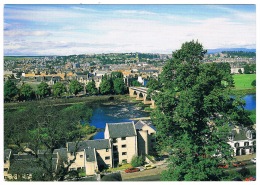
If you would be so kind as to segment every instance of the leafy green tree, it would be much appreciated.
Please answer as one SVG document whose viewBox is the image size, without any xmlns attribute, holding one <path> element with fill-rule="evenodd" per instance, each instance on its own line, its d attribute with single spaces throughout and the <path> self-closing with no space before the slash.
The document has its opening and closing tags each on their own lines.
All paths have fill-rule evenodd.
<svg viewBox="0 0 260 185">
<path fill-rule="evenodd" d="M 63 94 L 62 93 L 66 92 L 66 88 L 64 84 L 60 82 L 58 82 L 54 84 L 52 88 L 53 90 L 53 94 L 55 97 L 59 97 Z"/>
<path fill-rule="evenodd" d="M 123 76 L 122 72 L 112 72 L 111 74 L 111 78 L 114 79 L 119 78 L 123 78 Z"/>
<path fill-rule="evenodd" d="M 89 82 L 86 86 L 86 90 L 90 95 L 94 95 L 98 94 L 98 89 L 96 88 L 95 81 L 93 80 Z"/>
<path fill-rule="evenodd" d="M 194 41 L 183 43 L 180 50 L 175 51 L 172 58 L 163 68 L 160 78 L 163 85 L 159 93 L 155 94 L 153 98 L 156 104 L 156 108 L 151 115 L 152 120 L 157 129 L 156 137 L 159 151 L 170 151 L 170 155 L 168 169 L 162 173 L 161 180 L 188 181 L 198 181 L 221 180 L 224 175 L 223 169 L 216 168 L 223 160 L 228 163 L 232 159 L 231 155 L 232 151 L 230 145 L 225 141 L 230 133 L 230 125 L 235 124 L 243 124 L 247 116 L 243 109 L 243 102 L 230 96 L 228 89 L 232 84 L 224 86 L 222 81 L 228 79 L 233 80 L 227 74 L 220 69 L 218 65 L 214 63 L 206 64 L 201 62 L 206 52 L 201 44 Z M 221 154 L 221 157 L 214 157 L 214 154 Z"/>
<path fill-rule="evenodd" d="M 253 87 L 256 87 L 256 80 L 253 80 L 251 84 Z"/>
<path fill-rule="evenodd" d="M 23 84 L 20 89 L 20 93 L 22 101 L 23 100 L 29 100 L 33 98 L 34 98 L 35 93 L 32 88 L 29 84 Z"/>
<path fill-rule="evenodd" d="M 19 92 L 19 90 L 16 86 L 15 83 L 10 80 L 7 80 L 4 85 L 4 97 L 5 101 L 9 101 L 14 100 L 15 97 L 18 96 Z"/>
<path fill-rule="evenodd" d="M 50 88 L 47 83 L 43 82 L 41 82 L 37 87 L 37 89 L 36 94 L 40 96 L 41 97 L 47 97 L 45 96 L 50 95 L 51 91 L 50 93 Z"/>
<path fill-rule="evenodd" d="M 133 156 L 132 161 L 131 159 L 131 163 L 132 167 L 136 167 L 141 166 L 144 164 L 144 157 L 142 156 Z"/>
<path fill-rule="evenodd" d="M 132 83 L 132 86 L 138 87 L 142 86 L 141 83 L 140 84 L 137 80 L 133 80 L 135 81 L 132 81 L 131 85 Z"/>
<path fill-rule="evenodd" d="M 117 78 L 113 80 L 113 85 L 115 94 L 124 94 L 124 93 L 126 89 L 126 87 L 124 82 L 122 78 Z"/>
<path fill-rule="evenodd" d="M 75 95 L 76 95 L 81 91 L 83 90 L 83 86 L 76 80 L 72 80 L 70 83 L 69 88 L 70 92 L 74 94 Z"/>
<path fill-rule="evenodd" d="M 100 84 L 100 93 L 103 94 L 110 94 L 112 91 L 112 84 L 110 80 L 105 78 L 103 78 Z"/>
</svg>

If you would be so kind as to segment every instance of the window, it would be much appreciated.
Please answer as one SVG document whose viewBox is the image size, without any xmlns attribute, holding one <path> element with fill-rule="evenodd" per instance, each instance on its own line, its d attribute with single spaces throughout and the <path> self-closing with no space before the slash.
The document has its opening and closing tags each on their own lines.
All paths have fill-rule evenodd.
<svg viewBox="0 0 260 185">
<path fill-rule="evenodd" d="M 122 137 L 121 140 L 126 140 L 126 137 Z"/>
<path fill-rule="evenodd" d="M 80 155 L 80 158 L 83 158 L 83 155 Z"/>
<path fill-rule="evenodd" d="M 239 143 L 235 143 L 235 147 L 239 147 Z"/>
<path fill-rule="evenodd" d="M 113 151 L 116 152 L 118 151 L 118 147 L 117 146 L 113 146 Z"/>
<path fill-rule="evenodd" d="M 70 154 L 71 156 L 74 155 L 74 152 L 71 152 Z"/>
<path fill-rule="evenodd" d="M 234 137 L 234 134 L 232 132 L 228 137 L 229 140 L 232 141 L 233 141 Z"/>
<path fill-rule="evenodd" d="M 109 160 L 110 158 L 110 156 L 106 156 L 105 159 L 105 160 Z"/>
<path fill-rule="evenodd" d="M 113 143 L 117 143 L 117 139 L 115 137 L 113 140 Z"/>
<path fill-rule="evenodd" d="M 106 151 L 107 152 L 110 150 L 107 148 Z"/>
<path fill-rule="evenodd" d="M 249 146 L 249 142 L 244 142 L 244 146 Z"/>
<path fill-rule="evenodd" d="M 122 152 L 122 155 L 127 155 L 127 152 Z"/>
<path fill-rule="evenodd" d="M 122 144 L 122 148 L 126 148 L 126 147 L 125 143 L 123 146 Z"/>
</svg>

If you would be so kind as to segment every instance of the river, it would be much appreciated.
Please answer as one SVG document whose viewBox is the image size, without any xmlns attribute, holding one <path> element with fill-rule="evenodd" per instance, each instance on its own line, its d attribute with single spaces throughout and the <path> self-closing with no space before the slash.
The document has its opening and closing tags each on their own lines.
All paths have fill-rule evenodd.
<svg viewBox="0 0 260 185">
<path fill-rule="evenodd" d="M 104 129 L 106 124 L 107 123 L 128 122 L 133 120 L 131 119 L 144 117 L 149 117 L 149 113 L 143 111 L 141 107 L 136 106 L 136 103 L 127 102 L 127 101 L 122 102 L 118 102 L 114 101 L 116 102 L 104 103 L 106 104 L 102 103 L 92 105 L 93 112 L 93 116 L 92 116 L 90 121 L 90 125 L 93 125 L 98 128 Z M 252 110 L 256 109 L 256 94 L 251 94 L 243 97 L 243 98 L 246 102 L 245 110 Z M 103 139 L 104 137 L 104 132 L 99 132 L 91 139 Z"/>
</svg>

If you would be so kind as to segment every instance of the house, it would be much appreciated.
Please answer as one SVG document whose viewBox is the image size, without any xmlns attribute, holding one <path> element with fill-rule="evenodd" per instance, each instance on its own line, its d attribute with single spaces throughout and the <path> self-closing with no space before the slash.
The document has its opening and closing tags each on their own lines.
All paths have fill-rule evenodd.
<svg viewBox="0 0 260 185">
<path fill-rule="evenodd" d="M 105 131 L 104 133 L 105 139 L 109 139 L 111 141 L 113 149 L 113 167 L 117 166 L 118 164 L 129 163 L 130 163 L 133 157 L 133 156 L 138 155 L 137 138 L 137 134 L 135 129 L 134 122 L 123 122 L 119 123 L 106 123 Z"/>
<path fill-rule="evenodd" d="M 98 140 L 91 140 L 76 142 L 68 142 L 67 145 L 67 154 L 68 162 L 73 162 L 69 168 L 69 170 L 77 170 L 81 169 L 85 170 L 86 174 L 87 175 L 91 175 L 95 174 L 95 171 L 102 170 L 102 169 L 112 167 L 112 155 L 111 144 L 109 140 L 107 139 L 100 139 Z"/>
<path fill-rule="evenodd" d="M 46 171 L 50 171 L 53 173 L 58 170 L 59 162 L 58 164 L 59 158 L 58 154 L 54 154 L 43 152 L 41 154 L 40 150 L 38 153 L 38 157 L 35 156 L 27 153 L 15 154 L 12 155 L 12 159 L 10 165 L 10 169 L 8 170 L 8 174 L 5 179 L 15 180 L 24 179 L 31 180 L 34 174 L 42 175 L 43 176 Z M 50 164 L 51 165 L 44 165 L 46 164 Z M 50 163 L 51 160 L 51 164 Z"/>
<path fill-rule="evenodd" d="M 256 134 L 255 130 L 251 128 L 235 126 L 232 130 L 232 131 L 229 137 L 228 138 L 228 142 L 227 142 L 233 149 L 233 155 L 236 156 L 251 154 L 255 153 L 256 151 Z"/>
<path fill-rule="evenodd" d="M 137 133 L 138 143 L 138 155 L 141 156 L 150 155 L 154 153 L 155 149 L 155 136 L 154 136 L 156 132 L 155 128 L 152 124 L 151 121 L 146 121 L 140 120 L 136 123 L 135 124 L 135 128 Z"/>
</svg>

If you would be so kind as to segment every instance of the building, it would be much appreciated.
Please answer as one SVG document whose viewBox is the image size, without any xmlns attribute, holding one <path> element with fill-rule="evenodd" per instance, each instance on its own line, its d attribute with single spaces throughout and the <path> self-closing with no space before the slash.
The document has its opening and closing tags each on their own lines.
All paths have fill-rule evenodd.
<svg viewBox="0 0 260 185">
<path fill-rule="evenodd" d="M 136 130 L 135 129 L 134 122 L 123 122 L 121 123 L 112 123 L 106 124 L 105 131 L 104 133 L 105 139 L 109 139 L 112 144 L 113 150 L 113 167 L 117 166 L 118 164 L 129 163 L 130 163 L 133 157 L 134 156 L 138 155 L 137 136 Z"/>
<path fill-rule="evenodd" d="M 240 127 L 236 126 L 232 131 L 229 137 L 228 138 L 228 142 L 227 142 L 233 149 L 233 155 L 236 156 L 252 154 L 256 152 L 256 133 L 254 129 L 250 129 L 246 127 Z"/>
</svg>

